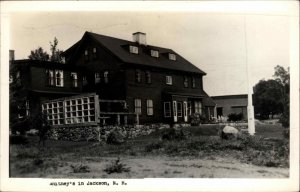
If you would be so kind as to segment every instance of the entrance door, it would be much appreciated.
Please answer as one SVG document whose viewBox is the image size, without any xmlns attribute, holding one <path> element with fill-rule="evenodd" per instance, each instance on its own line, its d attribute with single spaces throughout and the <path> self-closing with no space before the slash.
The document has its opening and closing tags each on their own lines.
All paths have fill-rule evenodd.
<svg viewBox="0 0 300 192">
<path fill-rule="evenodd" d="M 217 117 L 222 116 L 223 116 L 223 108 L 221 107 L 217 107 Z"/>
</svg>

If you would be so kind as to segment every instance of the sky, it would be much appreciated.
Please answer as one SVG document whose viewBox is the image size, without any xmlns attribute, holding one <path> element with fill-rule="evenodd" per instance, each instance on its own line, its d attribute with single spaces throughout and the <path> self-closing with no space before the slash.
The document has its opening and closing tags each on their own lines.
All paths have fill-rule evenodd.
<svg viewBox="0 0 300 192">
<path fill-rule="evenodd" d="M 50 43 L 57 36 L 59 49 L 65 50 L 78 41 L 83 35 L 87 31 L 132 41 L 132 33 L 139 31 L 146 33 L 148 44 L 172 49 L 208 74 L 204 78 L 204 89 L 210 96 L 242 94 L 247 94 L 248 88 L 248 71 L 250 79 L 250 86 L 254 86 L 260 79 L 270 79 L 274 73 L 274 66 L 280 65 L 286 68 L 290 65 L 290 39 L 291 19 L 294 15 L 285 10 L 290 7 L 280 7 L 282 2 L 261 5 L 256 3 L 251 6 L 243 6 L 241 10 L 237 10 L 234 6 L 220 6 L 220 4 L 214 4 L 212 12 L 209 8 L 203 9 L 205 5 L 199 2 L 195 5 L 187 5 L 186 7 L 197 7 L 200 9 L 182 8 L 168 10 L 143 7 L 136 9 L 107 10 L 103 9 L 88 11 L 84 10 L 68 11 L 39 10 L 27 11 L 15 11 L 9 13 L 9 49 L 15 50 L 15 59 L 26 59 L 31 51 L 40 46 L 49 53 Z M 248 64 L 250 71 L 246 70 Z"/>
</svg>

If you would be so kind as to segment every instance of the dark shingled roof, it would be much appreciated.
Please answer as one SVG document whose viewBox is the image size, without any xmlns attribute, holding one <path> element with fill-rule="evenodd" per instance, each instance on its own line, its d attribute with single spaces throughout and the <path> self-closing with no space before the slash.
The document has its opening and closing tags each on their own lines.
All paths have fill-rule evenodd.
<svg viewBox="0 0 300 192">
<path fill-rule="evenodd" d="M 147 45 L 140 45 L 134 42 L 120 39 L 112 37 L 102 35 L 89 32 L 86 32 L 82 39 L 79 41 L 83 41 L 85 36 L 89 36 L 93 39 L 98 43 L 103 46 L 107 49 L 118 58 L 125 63 L 132 64 L 148 66 L 161 68 L 188 72 L 197 73 L 204 75 L 207 74 L 201 70 L 182 57 L 171 49 L 163 48 L 155 46 Z M 139 47 L 139 53 L 137 54 L 130 53 L 126 47 L 126 46 L 133 45 Z M 77 47 L 77 51 L 82 43 L 78 42 L 67 50 L 66 49 L 65 53 L 69 53 Z M 159 58 L 151 57 L 150 53 L 149 55 L 150 50 L 155 50 L 159 51 Z M 176 61 L 169 60 L 168 53 L 172 53 L 176 54 Z"/>
</svg>

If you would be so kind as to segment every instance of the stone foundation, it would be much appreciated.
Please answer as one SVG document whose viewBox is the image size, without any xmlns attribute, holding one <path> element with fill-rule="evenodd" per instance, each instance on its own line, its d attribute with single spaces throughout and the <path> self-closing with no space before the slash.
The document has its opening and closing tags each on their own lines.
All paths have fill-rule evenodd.
<svg viewBox="0 0 300 192">
<path fill-rule="evenodd" d="M 106 141 L 108 135 L 113 131 L 117 131 L 121 133 L 125 138 L 133 138 L 141 136 L 148 135 L 157 130 L 165 128 L 169 128 L 171 127 L 167 124 L 151 124 L 149 125 L 116 126 L 87 126 L 69 127 L 71 126 L 65 127 L 64 126 L 58 127 L 54 127 L 50 130 L 49 137 L 50 139 L 57 140 L 80 141 Z"/>
</svg>

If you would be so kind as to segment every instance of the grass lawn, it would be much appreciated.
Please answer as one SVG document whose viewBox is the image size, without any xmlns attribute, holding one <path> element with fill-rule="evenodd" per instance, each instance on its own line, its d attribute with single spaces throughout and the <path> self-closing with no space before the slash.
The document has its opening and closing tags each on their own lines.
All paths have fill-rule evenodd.
<svg viewBox="0 0 300 192">
<path fill-rule="evenodd" d="M 282 128 L 278 125 L 265 124 L 267 125 L 256 125 L 256 137 L 250 137 L 246 136 L 235 140 L 222 140 L 217 136 L 218 130 L 218 125 L 203 125 L 196 127 L 190 127 L 182 129 L 190 132 L 190 136 L 186 140 L 162 141 L 160 138 L 162 130 L 155 132 L 150 135 L 128 140 L 124 143 L 120 145 L 110 145 L 98 142 L 82 142 L 60 141 L 47 140 L 45 148 L 38 144 L 38 137 L 27 137 L 28 144 L 14 144 L 10 145 L 10 173 L 11 177 L 37 177 L 60 178 L 123 178 L 170 177 L 190 177 L 209 178 L 214 177 L 227 178 L 238 177 L 236 178 L 251 177 L 259 178 L 272 177 L 288 177 L 289 173 L 289 145 L 288 141 L 282 137 Z M 273 139 L 266 139 L 268 137 Z"/>
</svg>

